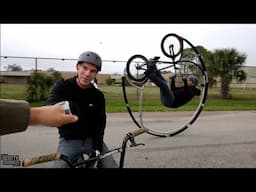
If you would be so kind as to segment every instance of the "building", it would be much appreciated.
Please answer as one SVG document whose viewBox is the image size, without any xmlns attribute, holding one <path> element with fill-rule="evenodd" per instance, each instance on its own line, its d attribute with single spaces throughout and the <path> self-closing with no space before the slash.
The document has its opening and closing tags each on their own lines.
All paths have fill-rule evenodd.
<svg viewBox="0 0 256 192">
<path fill-rule="evenodd" d="M 31 71 L 1 71 L 0 76 L 0 83 L 15 84 L 26 84 L 28 79 L 29 79 L 31 75 Z"/>
<path fill-rule="evenodd" d="M 34 71 L 1 71 L 0 76 L 0 83 L 19 84 L 26 84 L 31 75 Z M 230 87 L 237 88 L 256 88 L 256 66 L 245 66 L 241 68 L 247 73 L 247 80 L 244 82 L 239 82 L 235 80 L 231 83 Z M 109 74 L 105 74 L 99 73 L 97 76 L 97 84 L 100 85 L 105 85 L 106 83 L 106 79 L 111 78 L 115 83 L 116 84 L 121 84 L 122 82 L 122 77 L 121 75 Z M 64 72 L 60 71 L 60 74 L 61 72 L 63 78 L 66 79 L 75 75 L 76 75 L 76 72 Z M 165 74 L 163 75 L 168 81 L 170 74 Z M 39 72 L 47 74 L 49 74 L 52 72 L 40 71 Z M 217 83 L 217 87 L 219 87 L 220 83 L 218 81 Z M 148 85 L 151 85 L 153 83 L 148 82 Z"/>
<path fill-rule="evenodd" d="M 0 83 L 15 84 L 26 84 L 29 79 L 31 75 L 34 71 L 1 71 L 0 78 Z M 106 84 L 106 80 L 107 78 L 111 78 L 111 75 L 109 74 L 103 74 L 99 73 L 97 76 L 97 84 L 100 85 L 104 85 Z M 60 71 L 61 74 L 64 79 L 66 79 L 74 76 L 75 74 L 76 76 L 76 72 L 62 72 Z M 39 71 L 37 72 L 43 73 L 50 76 L 51 72 L 42 71 Z"/>
</svg>

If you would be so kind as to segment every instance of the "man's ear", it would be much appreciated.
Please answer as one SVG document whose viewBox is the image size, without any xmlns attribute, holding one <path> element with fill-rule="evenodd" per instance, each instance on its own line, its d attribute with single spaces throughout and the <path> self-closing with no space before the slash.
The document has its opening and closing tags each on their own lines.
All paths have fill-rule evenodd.
<svg viewBox="0 0 256 192">
<path fill-rule="evenodd" d="M 79 68 L 79 64 L 76 65 L 76 70 L 80 69 Z"/>
</svg>

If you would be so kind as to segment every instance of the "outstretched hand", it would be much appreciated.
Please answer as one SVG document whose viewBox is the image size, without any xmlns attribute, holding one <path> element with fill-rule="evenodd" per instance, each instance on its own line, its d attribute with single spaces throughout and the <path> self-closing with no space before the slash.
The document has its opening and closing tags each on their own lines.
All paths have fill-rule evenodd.
<svg viewBox="0 0 256 192">
<path fill-rule="evenodd" d="M 37 124 L 44 125 L 52 127 L 56 127 L 64 125 L 64 124 L 76 122 L 78 119 L 79 118 L 75 115 L 65 114 L 65 113 L 62 107 L 58 105 L 50 105 L 52 106 L 47 106 L 31 108 L 30 111 L 30 118 L 29 123 L 30 125 Z"/>
</svg>

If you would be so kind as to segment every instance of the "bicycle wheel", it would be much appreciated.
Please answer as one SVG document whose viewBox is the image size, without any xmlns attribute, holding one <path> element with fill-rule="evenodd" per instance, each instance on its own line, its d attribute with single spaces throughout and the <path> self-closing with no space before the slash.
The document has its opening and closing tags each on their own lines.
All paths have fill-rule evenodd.
<svg viewBox="0 0 256 192">
<path fill-rule="evenodd" d="M 148 60 L 145 56 L 141 55 L 135 55 L 131 57 L 130 57 L 128 61 L 127 60 L 126 68 L 127 76 L 131 79 L 135 81 L 143 81 L 148 77 L 143 73 L 146 71 L 147 67 Z"/>
<path fill-rule="evenodd" d="M 165 56 L 173 59 L 182 53 L 183 49 L 183 41 L 181 37 L 175 34 L 171 33 L 164 36 L 161 42 L 161 49 L 163 53 Z"/>
</svg>

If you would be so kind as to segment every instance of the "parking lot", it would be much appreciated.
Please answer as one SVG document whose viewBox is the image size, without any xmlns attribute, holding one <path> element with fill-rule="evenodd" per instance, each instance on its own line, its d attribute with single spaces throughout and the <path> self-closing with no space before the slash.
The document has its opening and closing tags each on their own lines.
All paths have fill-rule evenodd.
<svg viewBox="0 0 256 192">
<path fill-rule="evenodd" d="M 129 148 L 126 153 L 124 167 L 129 168 L 256 168 L 256 111 L 217 111 L 213 112 L 203 111 L 195 123 L 186 130 L 176 136 L 164 138 L 146 134 L 137 137 L 135 141 L 146 144 L 135 148 Z M 1 139 L 1 154 L 16 155 L 21 160 L 26 157 L 31 157 L 55 152 L 57 147 L 58 137 L 57 129 L 53 128 L 38 126 L 30 126 L 25 132 L 2 136 Z M 109 113 L 107 123 L 105 134 L 105 142 L 110 149 L 121 145 L 126 133 L 138 129 L 132 121 L 128 113 Z M 162 126 L 172 119 L 176 119 L 181 118 L 180 113 L 172 112 L 150 112 L 144 114 L 144 121 L 150 126 L 153 122 L 157 122 L 154 126 Z M 51 168 L 52 162 L 32 166 L 36 168 Z M 19 166 L 2 165 L 1 167 L 16 168 Z M 117 154 L 113 156 L 118 163 L 120 155 Z"/>
</svg>

